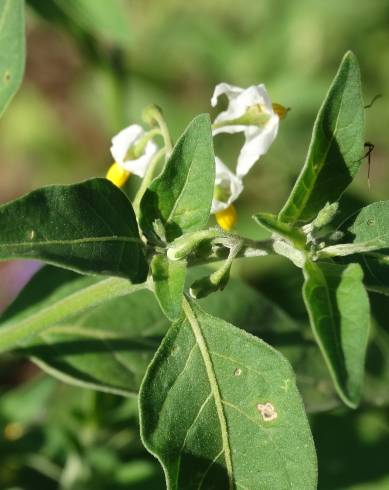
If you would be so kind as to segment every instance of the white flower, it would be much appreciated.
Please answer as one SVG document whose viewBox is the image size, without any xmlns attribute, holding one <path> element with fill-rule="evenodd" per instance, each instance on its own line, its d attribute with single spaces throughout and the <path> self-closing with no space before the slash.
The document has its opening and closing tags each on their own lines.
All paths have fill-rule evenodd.
<svg viewBox="0 0 389 490">
<path fill-rule="evenodd" d="M 243 185 L 241 179 L 232 172 L 229 169 L 218 157 L 215 157 L 215 188 L 211 211 L 213 213 L 218 213 L 230 207 L 233 202 L 238 198 L 243 189 Z"/>
<path fill-rule="evenodd" d="M 239 155 L 236 172 L 237 176 L 241 178 L 246 175 L 260 156 L 266 153 L 277 135 L 279 123 L 279 116 L 274 110 L 270 99 L 264 85 L 251 86 L 246 89 L 244 89 L 224 83 L 220 83 L 215 88 L 211 101 L 212 106 L 216 106 L 219 95 L 226 94 L 229 103 L 227 110 L 220 113 L 216 118 L 213 125 L 213 134 L 214 136 L 220 133 L 232 133 L 243 132 L 245 137 L 245 142 Z"/>
<path fill-rule="evenodd" d="M 133 124 L 122 130 L 116 135 L 112 139 L 111 153 L 115 161 L 121 168 L 142 178 L 143 178 L 150 162 L 157 151 L 158 147 L 141 126 L 137 124 Z"/>
</svg>

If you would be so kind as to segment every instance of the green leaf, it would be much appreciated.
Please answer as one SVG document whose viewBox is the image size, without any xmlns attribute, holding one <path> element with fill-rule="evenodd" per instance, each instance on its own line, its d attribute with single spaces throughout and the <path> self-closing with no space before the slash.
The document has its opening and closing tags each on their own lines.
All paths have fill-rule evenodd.
<svg viewBox="0 0 389 490">
<path fill-rule="evenodd" d="M 313 443 L 300 397 L 294 383 L 294 375 L 287 361 L 276 351 L 258 339 L 221 320 L 207 314 L 197 306 L 184 300 L 185 319 L 171 327 L 147 371 L 140 393 L 141 435 L 146 448 L 159 459 L 164 469 L 169 489 L 209 488 L 316 488 L 316 461 Z"/>
<path fill-rule="evenodd" d="M 380 201 L 371 204 L 361 209 L 352 225 L 348 227 L 348 232 L 352 239 L 352 243 L 355 245 L 364 245 L 376 250 L 385 248 L 389 248 L 389 201 Z"/>
<path fill-rule="evenodd" d="M 325 256 L 344 256 L 375 251 L 389 248 L 389 201 L 378 201 L 362 208 L 357 214 L 352 216 L 353 222 L 350 226 L 349 219 L 347 225 L 345 238 L 349 242 L 334 245 L 326 247 L 320 251 L 320 255 Z"/>
<path fill-rule="evenodd" d="M 154 291 L 162 310 L 167 317 L 172 321 L 178 320 L 182 312 L 182 300 L 186 275 L 186 262 L 182 260 L 180 261 L 170 261 L 166 256 L 160 255 L 155 255 L 152 260 L 151 265 L 151 271 L 154 284 Z"/>
<path fill-rule="evenodd" d="M 298 221 L 305 222 L 311 221 L 327 203 L 337 201 L 348 186 L 357 172 L 363 160 L 364 150 L 364 106 L 362 96 L 359 66 L 354 53 L 348 52 L 343 59 L 337 74 L 319 111 L 313 130 L 311 142 L 305 164 L 285 205 L 279 214 L 279 221 L 286 223 L 293 224 Z"/>
<path fill-rule="evenodd" d="M 364 272 L 364 283 L 366 288 L 370 291 L 389 296 L 389 257 L 386 255 L 377 254 L 374 256 L 363 254 L 358 254 L 360 255 L 350 257 L 350 259 L 360 263 Z"/>
<path fill-rule="evenodd" d="M 304 299 L 309 316 L 312 328 L 330 372 L 339 395 L 348 406 L 355 408 L 360 400 L 363 381 L 365 358 L 369 332 L 369 319 L 370 313 L 368 296 L 363 285 L 363 273 L 359 264 L 350 264 L 346 266 L 329 263 L 315 263 L 307 261 L 304 268 L 305 283 L 303 290 Z"/>
<path fill-rule="evenodd" d="M 153 299 L 151 292 L 144 290 L 124 297 L 114 298 L 78 315 L 72 316 L 34 337 L 16 352 L 29 357 L 44 370 L 65 382 L 99 390 L 128 396 L 137 394 L 138 390 L 147 367 L 167 329 L 167 322 L 161 321 L 163 317 L 157 303 Z M 78 287 L 80 279 L 74 279 L 73 286 Z M 40 283 L 44 277 L 40 277 Z"/>
<path fill-rule="evenodd" d="M 36 335 L 66 319 L 76 315 L 111 299 L 133 293 L 147 287 L 146 282 L 135 286 L 127 280 L 118 278 L 84 277 L 67 270 L 61 270 L 50 267 L 45 267 L 33 277 L 17 298 L 3 314 L 0 319 L 0 352 L 26 344 Z"/>
<path fill-rule="evenodd" d="M 0 3 L 0 103 L 0 117 L 17 91 L 22 81 L 24 72 L 25 62 L 24 4 L 23 0 L 2 0 Z"/>
<path fill-rule="evenodd" d="M 169 326 L 169 321 L 164 318 L 155 297 L 122 279 L 81 276 L 69 270 L 46 266 L 35 275 L 0 319 L 0 346 L 8 339 L 7 332 L 18 331 L 25 336 L 20 341 L 8 346 L 16 348 L 20 355 L 29 356 L 45 371 L 65 382 L 105 391 L 129 395 L 138 390 L 141 379 L 158 346 Z M 284 312 L 253 289 L 238 279 L 231 278 L 222 295 L 212 295 L 200 301 L 206 310 L 265 340 L 278 348 L 287 357 L 294 367 L 307 410 L 315 412 L 337 406 L 338 402 L 333 393 L 333 386 L 318 350 L 316 343 L 307 338 L 306 329 L 293 321 Z M 188 271 L 188 283 L 205 272 L 203 268 Z M 118 366 L 120 362 L 124 364 L 119 373 Z"/>
<path fill-rule="evenodd" d="M 186 232 L 199 230 L 205 226 L 209 218 L 214 189 L 215 171 L 210 119 L 206 113 L 196 117 L 190 124 L 175 146 L 162 174 L 155 179 L 143 197 L 141 203 L 141 225 L 147 237 L 151 239 L 155 239 L 155 225 L 158 221 L 165 227 L 166 238 L 169 242 Z"/>
<path fill-rule="evenodd" d="M 279 235 L 285 239 L 293 243 L 296 247 L 300 248 L 304 248 L 306 241 L 306 237 L 302 231 L 288 224 L 280 222 L 276 216 L 269 213 L 258 213 L 252 217 L 256 222 L 263 227 L 268 230 Z"/>
<path fill-rule="evenodd" d="M 92 273 L 125 277 L 135 282 L 143 282 L 147 275 L 147 264 L 144 254 L 144 246 L 140 239 L 136 220 L 131 204 L 123 193 L 106 179 L 92 179 L 81 183 L 68 186 L 50 186 L 31 192 L 25 196 L 0 207 L 0 260 L 11 259 L 36 259 L 84 273 Z"/>
</svg>

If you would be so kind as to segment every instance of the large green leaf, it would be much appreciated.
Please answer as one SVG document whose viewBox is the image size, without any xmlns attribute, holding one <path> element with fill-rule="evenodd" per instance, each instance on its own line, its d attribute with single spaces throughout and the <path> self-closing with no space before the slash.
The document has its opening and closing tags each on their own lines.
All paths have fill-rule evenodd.
<svg viewBox="0 0 389 490">
<path fill-rule="evenodd" d="M 315 123 L 306 161 L 289 198 L 279 214 L 279 220 L 285 223 L 293 224 L 299 221 L 305 222 L 313 219 L 327 202 L 333 202 L 337 200 L 351 182 L 363 160 L 364 148 L 364 109 L 361 88 L 360 73 L 357 60 L 353 53 L 348 52 L 343 59 L 338 72 L 320 109 Z"/>
<path fill-rule="evenodd" d="M 185 319 L 170 328 L 147 371 L 140 394 L 141 433 L 144 444 L 160 461 L 164 468 L 168 489 L 215 488 L 297 488 L 316 489 L 316 463 L 314 446 L 300 397 L 295 385 L 293 372 L 286 360 L 276 351 L 260 340 L 221 320 L 207 314 L 197 306 L 184 300 Z"/>
<path fill-rule="evenodd" d="M 360 401 L 364 372 L 365 358 L 369 332 L 369 300 L 363 284 L 363 273 L 359 264 L 350 264 L 345 266 L 329 263 L 315 263 L 307 261 L 304 268 L 305 283 L 303 290 L 304 299 L 309 316 L 312 328 L 333 379 L 339 395 L 345 403 L 351 407 L 356 407 Z"/>
<path fill-rule="evenodd" d="M 155 235 L 155 225 L 158 223 L 165 227 L 166 240 L 171 241 L 186 232 L 198 230 L 205 226 L 209 218 L 214 189 L 215 171 L 210 119 L 206 113 L 196 117 L 190 124 L 175 146 L 162 174 L 153 182 L 143 197 L 141 203 L 141 222 L 142 228 L 147 236 L 152 239 Z"/>
<path fill-rule="evenodd" d="M 1 0 L 0 5 L 0 116 L 4 111 L 21 84 L 24 72 L 25 60 L 24 5 L 23 0 Z"/>
<path fill-rule="evenodd" d="M 154 285 L 154 291 L 163 312 L 170 320 L 175 321 L 181 316 L 182 306 L 181 308 L 186 275 L 186 268 L 187 266 L 185 261 L 170 261 L 165 255 L 155 255 L 152 260 L 150 267 Z"/>
<path fill-rule="evenodd" d="M 131 204 L 123 193 L 106 179 L 92 179 L 83 183 L 67 186 L 50 186 L 31 192 L 25 196 L 0 207 L 0 259 L 22 259 L 33 258 L 84 273 L 93 273 L 125 277 L 135 282 L 143 282 L 147 274 L 147 264 L 144 254 L 144 246 L 140 239 L 136 220 Z"/>
</svg>

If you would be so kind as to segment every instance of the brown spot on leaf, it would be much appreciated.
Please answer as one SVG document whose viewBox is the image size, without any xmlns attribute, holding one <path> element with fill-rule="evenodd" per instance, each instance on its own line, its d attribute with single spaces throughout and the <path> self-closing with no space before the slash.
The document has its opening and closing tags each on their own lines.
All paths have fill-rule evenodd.
<svg viewBox="0 0 389 490">
<path fill-rule="evenodd" d="M 263 420 L 267 422 L 274 420 L 278 417 L 278 415 L 274 407 L 271 403 L 268 402 L 264 404 L 257 403 L 256 407 L 258 411 L 261 415 Z"/>
<path fill-rule="evenodd" d="M 236 368 L 234 372 L 235 377 L 236 376 L 240 376 L 242 374 L 242 370 L 240 368 Z"/>
</svg>

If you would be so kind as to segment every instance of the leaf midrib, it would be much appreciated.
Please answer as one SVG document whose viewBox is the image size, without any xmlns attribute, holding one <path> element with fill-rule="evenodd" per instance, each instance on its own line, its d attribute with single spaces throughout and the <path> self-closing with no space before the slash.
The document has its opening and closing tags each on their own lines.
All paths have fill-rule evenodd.
<svg viewBox="0 0 389 490">
<path fill-rule="evenodd" d="M 321 284 L 320 288 L 324 289 L 328 306 L 329 312 L 329 317 L 331 321 L 331 330 L 334 340 L 336 355 L 342 366 L 344 370 L 345 368 L 343 361 L 342 353 L 338 338 L 336 334 L 336 326 L 334 318 L 334 313 L 330 296 L 329 286 L 327 282 L 326 278 L 322 270 L 318 266 L 315 272 L 319 276 Z M 312 314 L 312 323 L 317 340 L 321 348 L 323 355 L 327 362 L 328 366 L 330 370 L 333 374 L 341 390 L 344 394 L 343 395 L 347 400 L 347 402 L 350 402 L 348 395 L 345 392 L 346 386 L 341 386 L 344 385 L 340 383 L 341 379 L 338 375 L 329 356 L 328 357 L 327 351 L 316 328 L 316 320 L 315 322 Z M 308 312 L 310 312 L 312 308 L 308 308 Z M 347 376 L 347 370 L 346 372 L 346 378 Z"/>
<path fill-rule="evenodd" d="M 179 205 L 186 188 L 189 182 L 189 177 L 191 173 L 195 156 L 199 141 L 197 140 L 195 146 L 193 150 L 190 162 L 188 166 L 188 171 L 186 175 L 184 183 L 167 218 L 165 222 L 170 223 L 178 206 Z"/>
<path fill-rule="evenodd" d="M 148 283 L 133 284 L 124 279 L 116 278 L 109 278 L 75 292 L 57 301 L 25 318 L 8 320 L 7 322 L 0 326 L 0 352 L 14 347 L 26 337 L 32 337 L 42 332 L 65 318 L 80 312 L 92 306 L 96 306 L 102 302 L 117 297 L 132 293 L 148 287 Z"/>
<path fill-rule="evenodd" d="M 184 296 L 183 301 L 183 309 L 189 323 L 202 356 L 211 390 L 213 396 L 220 425 L 224 455 L 229 483 L 229 490 L 233 490 L 233 473 L 231 453 L 229 442 L 227 424 L 224 412 L 220 390 L 216 377 L 211 358 L 209 354 L 207 345 L 199 323 L 187 299 Z"/>
<path fill-rule="evenodd" d="M 324 155 L 319 165 L 318 166 L 318 170 L 314 176 L 313 180 L 308 193 L 306 193 L 299 208 L 298 213 L 293 219 L 294 222 L 298 220 L 304 210 L 306 205 L 312 194 L 314 187 L 321 172 L 327 160 L 326 160 L 336 135 L 338 129 L 338 125 L 340 116 L 342 110 L 344 95 L 345 87 L 344 85 L 342 92 L 341 100 L 336 120 L 335 127 L 330 140 L 324 153 Z M 307 163 L 307 168 L 312 160 L 311 156 L 310 154 Z"/>
<path fill-rule="evenodd" d="M 31 247 L 35 246 L 39 247 L 43 246 L 58 245 L 70 245 L 87 243 L 110 242 L 110 241 L 117 242 L 143 243 L 140 238 L 120 236 L 103 236 L 101 237 L 87 237 L 75 239 L 53 240 L 42 240 L 36 241 L 32 240 L 28 242 L 22 242 L 0 243 L 0 250 L 6 248 Z"/>
</svg>

